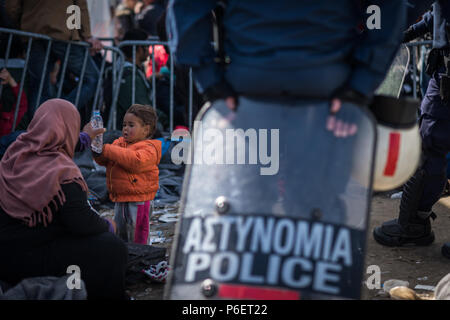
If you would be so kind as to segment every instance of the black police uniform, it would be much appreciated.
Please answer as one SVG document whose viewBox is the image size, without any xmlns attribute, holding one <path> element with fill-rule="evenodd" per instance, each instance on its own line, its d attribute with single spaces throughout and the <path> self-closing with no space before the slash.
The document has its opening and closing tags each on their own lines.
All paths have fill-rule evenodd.
<svg viewBox="0 0 450 320">
<path fill-rule="evenodd" d="M 450 150 L 450 75 L 445 63 L 450 55 L 450 46 L 448 40 L 448 24 L 450 20 L 450 0 L 443 0 L 433 3 L 433 10 L 425 14 L 422 20 L 408 29 L 405 33 L 405 41 L 409 41 L 430 31 L 434 33 L 433 49 L 428 60 L 427 72 L 432 74 L 426 94 L 421 104 L 420 131 L 422 139 L 422 159 L 420 167 L 415 174 L 404 186 L 400 207 L 400 211 L 398 219 L 385 222 L 374 230 L 374 237 L 376 241 L 384 245 L 392 246 L 413 245 L 428 245 L 434 241 L 434 234 L 431 228 L 430 218 L 437 218 L 432 211 L 432 207 L 439 199 L 444 189 L 446 182 L 446 155 Z M 446 243 L 442 249 L 442 254 L 450 259 L 450 243 Z"/>
</svg>

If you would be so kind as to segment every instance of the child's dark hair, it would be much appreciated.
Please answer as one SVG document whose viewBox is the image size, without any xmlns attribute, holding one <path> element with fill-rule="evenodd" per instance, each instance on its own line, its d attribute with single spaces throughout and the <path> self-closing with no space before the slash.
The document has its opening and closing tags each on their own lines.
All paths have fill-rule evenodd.
<svg viewBox="0 0 450 320">
<path fill-rule="evenodd" d="M 143 125 L 149 125 L 150 127 L 148 139 L 149 138 L 153 137 L 153 135 L 156 129 L 156 125 L 158 120 L 158 117 L 156 111 L 151 106 L 147 105 L 134 104 L 128 109 L 126 113 L 130 113 L 134 115 L 138 118 L 143 122 Z"/>
</svg>

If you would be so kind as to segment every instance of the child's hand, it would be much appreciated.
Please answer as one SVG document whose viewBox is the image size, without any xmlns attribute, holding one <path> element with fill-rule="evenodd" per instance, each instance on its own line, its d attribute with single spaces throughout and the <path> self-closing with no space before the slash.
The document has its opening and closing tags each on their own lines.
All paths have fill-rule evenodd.
<svg viewBox="0 0 450 320">
<path fill-rule="evenodd" d="M 96 129 L 92 128 L 91 123 L 89 122 L 84 126 L 82 131 L 88 134 L 92 141 L 96 136 L 97 136 L 106 132 L 106 129 L 104 128 Z"/>
</svg>

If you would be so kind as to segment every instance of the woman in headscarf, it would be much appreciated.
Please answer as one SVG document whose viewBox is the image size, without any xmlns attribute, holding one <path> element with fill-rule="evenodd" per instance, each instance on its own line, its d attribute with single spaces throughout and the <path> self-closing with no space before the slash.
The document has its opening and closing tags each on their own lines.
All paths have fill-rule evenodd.
<svg viewBox="0 0 450 320">
<path fill-rule="evenodd" d="M 120 299 L 125 298 L 125 274 L 127 259 L 127 249 L 123 242 L 114 235 L 114 225 L 93 211 L 87 201 L 88 188 L 79 169 L 72 159 L 79 138 L 80 116 L 75 106 L 66 100 L 53 99 L 45 102 L 37 110 L 26 132 L 20 135 L 14 143 L 10 145 L 0 164 L 0 280 L 13 285 L 25 278 L 45 276 L 66 276 L 74 266 L 79 267 L 81 278 L 85 284 L 89 299 L 101 298 Z"/>
</svg>

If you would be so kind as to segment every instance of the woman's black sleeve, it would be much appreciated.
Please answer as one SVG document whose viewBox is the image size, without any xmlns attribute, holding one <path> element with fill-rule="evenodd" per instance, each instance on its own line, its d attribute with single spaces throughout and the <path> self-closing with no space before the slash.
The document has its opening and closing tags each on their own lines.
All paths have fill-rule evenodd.
<svg viewBox="0 0 450 320">
<path fill-rule="evenodd" d="M 77 183 L 62 184 L 62 189 L 66 197 L 66 201 L 60 209 L 57 214 L 61 224 L 74 234 L 85 235 L 91 235 L 103 233 L 109 231 L 109 222 L 101 217 L 92 209 L 87 200 L 87 195 Z"/>
</svg>

